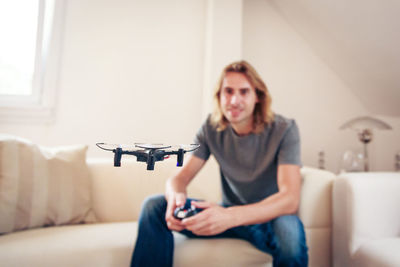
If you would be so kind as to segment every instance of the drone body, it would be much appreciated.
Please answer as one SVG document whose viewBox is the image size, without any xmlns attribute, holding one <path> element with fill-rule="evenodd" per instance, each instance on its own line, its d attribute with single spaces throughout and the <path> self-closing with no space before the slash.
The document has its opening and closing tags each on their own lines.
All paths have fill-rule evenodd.
<svg viewBox="0 0 400 267">
<path fill-rule="evenodd" d="M 167 158 L 171 155 L 177 155 L 177 166 L 180 167 L 183 165 L 184 153 L 189 152 L 196 150 L 199 146 L 198 144 L 193 144 L 186 146 L 180 146 L 175 150 L 170 146 L 147 144 L 135 144 L 134 149 L 123 149 L 121 145 L 111 145 L 103 143 L 98 143 L 95 145 L 104 150 L 114 152 L 114 167 L 121 167 L 121 159 L 124 154 L 136 156 L 138 162 L 147 162 L 147 170 L 154 170 L 154 166 L 156 161 L 162 161 Z M 106 146 L 111 146 L 111 148 L 106 148 Z"/>
</svg>

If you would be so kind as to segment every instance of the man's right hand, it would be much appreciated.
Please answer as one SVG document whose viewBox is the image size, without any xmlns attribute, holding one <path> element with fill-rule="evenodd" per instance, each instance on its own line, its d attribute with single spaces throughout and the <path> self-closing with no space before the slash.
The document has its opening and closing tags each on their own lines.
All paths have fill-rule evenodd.
<svg viewBox="0 0 400 267">
<path fill-rule="evenodd" d="M 180 220 L 176 219 L 173 214 L 176 208 L 184 206 L 186 202 L 186 195 L 185 191 L 187 186 L 197 173 L 204 165 L 206 161 L 205 160 L 192 155 L 187 158 L 185 163 L 176 175 L 168 179 L 166 186 L 166 192 L 165 196 L 167 201 L 167 208 L 165 218 L 168 228 L 175 231 L 181 231 L 185 229 Z"/>
<path fill-rule="evenodd" d="M 181 231 L 185 229 L 186 228 L 182 225 L 181 220 L 176 219 L 174 216 L 174 212 L 177 207 L 179 207 L 184 206 L 184 205 L 186 201 L 186 194 L 184 193 L 175 193 L 175 192 L 166 195 L 167 205 L 167 207 L 165 219 L 167 223 L 167 225 L 170 230 L 177 231 Z"/>
</svg>

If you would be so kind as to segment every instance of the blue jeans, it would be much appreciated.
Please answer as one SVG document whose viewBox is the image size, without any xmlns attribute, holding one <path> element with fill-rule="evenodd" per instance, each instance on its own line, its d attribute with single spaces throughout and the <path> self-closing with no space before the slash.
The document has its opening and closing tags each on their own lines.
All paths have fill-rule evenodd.
<svg viewBox="0 0 400 267">
<path fill-rule="evenodd" d="M 297 216 L 293 215 L 285 215 L 277 218 L 266 223 L 232 228 L 222 233 L 212 237 L 204 237 L 198 236 L 187 230 L 183 230 L 181 233 L 189 237 L 198 238 L 220 238 L 224 237 L 244 239 L 251 243 L 257 248 L 262 251 L 273 256 L 273 266 L 308 266 L 308 252 L 303 224 Z M 174 239 L 172 233 L 168 228 L 165 219 L 165 214 L 167 206 L 167 202 L 162 194 L 145 199 L 139 220 L 138 233 L 135 249 L 132 258 L 131 266 L 138 267 L 150 267 L 173 266 Z"/>
</svg>

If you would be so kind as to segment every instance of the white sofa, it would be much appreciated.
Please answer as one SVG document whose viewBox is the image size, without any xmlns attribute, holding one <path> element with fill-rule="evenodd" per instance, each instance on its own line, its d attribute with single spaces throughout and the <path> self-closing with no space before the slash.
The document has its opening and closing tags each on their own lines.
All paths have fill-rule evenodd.
<svg viewBox="0 0 400 267">
<path fill-rule="evenodd" d="M 400 266 L 400 173 L 372 173 L 346 173 L 342 174 L 335 180 L 333 194 L 333 216 L 334 220 L 333 233 L 334 267 L 351 267 L 355 266 L 370 267 L 396 267 Z"/>
<path fill-rule="evenodd" d="M 137 220 L 143 199 L 152 194 L 164 192 L 164 185 L 167 177 L 177 170 L 174 159 L 156 163 L 154 171 L 146 171 L 146 166 L 133 160 L 123 159 L 121 168 L 113 167 L 112 159 L 87 159 L 92 185 L 92 208 L 96 217 L 95 222 L 82 224 L 46 227 L 14 232 L 0 236 L 0 266 L 18 266 L 129 266 L 136 237 Z M 301 201 L 299 215 L 305 225 L 307 242 L 309 247 L 309 266 L 331 266 L 331 211 L 331 192 L 335 175 L 329 172 L 305 167 L 301 171 L 303 180 Z M 174 266 L 244 266 L 271 266 L 271 257 L 261 252 L 245 241 L 230 239 L 216 239 L 212 240 L 188 239 L 179 234 L 175 234 L 176 245 Z M 220 198 L 219 187 L 219 172 L 215 160 L 211 159 L 189 187 L 189 196 L 218 202 Z"/>
</svg>

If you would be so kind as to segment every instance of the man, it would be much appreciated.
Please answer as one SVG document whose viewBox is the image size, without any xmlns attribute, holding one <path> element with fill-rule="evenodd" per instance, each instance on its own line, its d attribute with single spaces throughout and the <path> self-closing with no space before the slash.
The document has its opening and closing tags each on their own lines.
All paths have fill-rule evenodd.
<svg viewBox="0 0 400 267">
<path fill-rule="evenodd" d="M 223 71 L 214 93 L 215 107 L 213 113 L 202 126 L 196 136 L 196 141 L 201 146 L 188 159 L 180 171 L 167 182 L 165 196 L 155 196 L 146 200 L 139 220 L 138 238 L 132 260 L 132 266 L 172 266 L 173 254 L 173 236 L 171 231 L 178 231 L 190 237 L 208 236 L 241 238 L 247 240 L 259 249 L 273 256 L 273 266 L 308 266 L 308 257 L 304 229 L 300 220 L 295 214 L 299 206 L 301 182 L 300 171 L 300 140 L 297 126 L 295 122 L 273 113 L 271 109 L 271 99 L 266 86 L 253 67 L 244 60 L 228 65 Z M 173 213 L 176 207 L 182 207 L 187 200 L 186 187 L 204 165 L 211 153 L 220 165 L 223 196 L 222 205 L 205 202 L 191 201 L 192 205 L 203 210 L 194 216 L 181 220 L 174 218 Z"/>
</svg>

